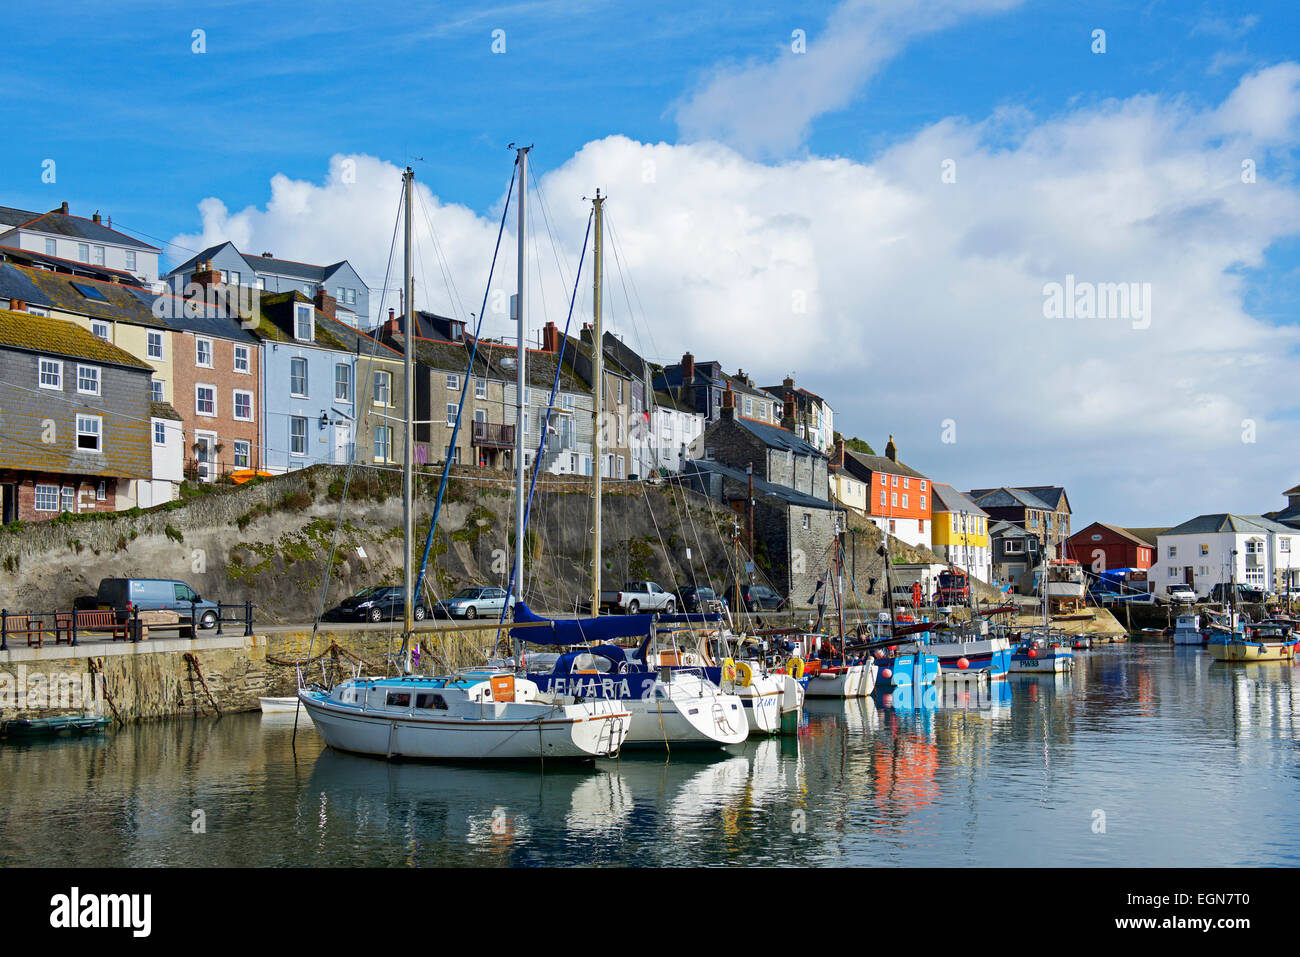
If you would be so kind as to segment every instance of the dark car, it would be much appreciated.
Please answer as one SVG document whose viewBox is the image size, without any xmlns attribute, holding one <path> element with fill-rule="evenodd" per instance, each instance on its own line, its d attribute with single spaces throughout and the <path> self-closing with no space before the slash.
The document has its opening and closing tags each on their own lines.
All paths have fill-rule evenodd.
<svg viewBox="0 0 1300 957">
<path fill-rule="evenodd" d="M 766 586 L 759 584 L 741 584 L 740 589 L 740 597 L 746 611 L 775 610 L 782 608 L 785 604 L 785 599 Z M 736 608 L 736 585 L 727 592 L 726 601 L 729 608 Z"/>
<path fill-rule="evenodd" d="M 378 622 L 400 618 L 404 613 L 404 587 L 382 585 L 369 587 L 346 599 L 323 616 L 325 620 Z M 416 601 L 413 613 L 415 620 L 424 620 L 429 612 L 421 599 Z"/>
<path fill-rule="evenodd" d="M 712 588 L 707 586 L 690 586 L 680 589 L 677 593 L 678 602 L 682 611 L 689 613 L 709 612 L 714 607 L 713 604 L 721 599 Z"/>
<path fill-rule="evenodd" d="M 1235 584 L 1235 601 L 1242 602 L 1258 603 L 1265 601 L 1265 594 L 1263 590 L 1246 586 L 1242 584 Z M 1224 583 L 1218 583 L 1212 587 L 1209 597 L 1210 602 L 1227 603 L 1234 587 Z"/>
</svg>

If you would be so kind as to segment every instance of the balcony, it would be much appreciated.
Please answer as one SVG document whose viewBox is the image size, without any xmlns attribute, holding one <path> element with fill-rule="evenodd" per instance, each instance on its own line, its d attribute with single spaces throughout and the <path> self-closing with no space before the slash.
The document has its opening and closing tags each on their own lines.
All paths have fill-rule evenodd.
<svg viewBox="0 0 1300 957">
<path fill-rule="evenodd" d="M 478 447 L 483 447 L 505 449 L 513 448 L 515 444 L 515 426 L 480 422 L 473 422 L 472 445 Z"/>
</svg>

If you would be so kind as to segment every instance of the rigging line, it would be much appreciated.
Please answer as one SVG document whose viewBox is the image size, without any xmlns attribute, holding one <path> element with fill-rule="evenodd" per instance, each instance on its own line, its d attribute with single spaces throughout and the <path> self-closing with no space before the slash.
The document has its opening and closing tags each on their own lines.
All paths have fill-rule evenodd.
<svg viewBox="0 0 1300 957">
<path fill-rule="evenodd" d="M 431 214 L 426 206 L 423 195 L 416 191 L 421 210 L 425 217 L 433 243 L 437 261 L 443 276 L 444 283 L 448 292 L 448 300 L 452 305 L 452 309 L 458 309 L 462 317 L 466 315 L 466 309 L 454 279 L 454 273 L 451 269 L 451 265 L 444 252 Z"/>
<path fill-rule="evenodd" d="M 523 526 L 515 532 L 517 536 L 525 535 L 538 475 L 541 470 L 541 462 L 544 451 L 554 405 L 554 401 L 559 385 L 572 317 L 578 294 L 578 285 L 594 218 L 594 209 L 589 216 L 577 272 L 574 278 L 574 286 L 565 327 L 556 361 L 556 369 L 545 417 L 541 424 L 539 446 L 534 461 L 528 497 L 523 516 Z M 514 570 L 512 569 L 508 594 L 514 594 Z M 499 622 L 504 623 L 506 610 L 503 606 Z M 521 463 L 517 463 L 515 467 L 521 467 Z M 598 382 L 595 387 L 600 388 Z"/>
<path fill-rule="evenodd" d="M 497 240 L 484 291 L 483 302 L 477 322 L 469 357 L 467 372 L 463 382 L 455 421 L 449 447 L 454 450 L 457 444 L 459 430 L 463 415 L 467 393 L 473 374 L 477 356 L 478 344 L 495 266 L 497 261 L 517 174 L 518 159 L 516 158 L 499 227 Z M 445 455 L 442 474 L 419 571 L 416 580 L 417 595 L 426 573 L 435 532 L 447 486 L 453 455 Z M 404 343 L 407 348 L 414 349 L 414 338 L 407 329 Z M 406 638 L 402 648 L 404 654 Z"/>
<path fill-rule="evenodd" d="M 623 289 L 625 300 L 628 300 L 627 286 L 630 282 L 632 289 L 632 295 L 636 300 L 638 313 L 642 318 L 642 324 L 633 321 L 633 330 L 636 334 L 638 347 L 643 348 L 640 336 L 640 327 L 643 323 L 650 342 L 650 351 L 654 354 L 658 354 L 658 348 L 651 328 L 646 318 L 646 313 L 637 290 L 634 277 L 624 267 L 622 258 L 620 254 L 621 242 L 613 218 L 607 216 L 610 224 L 611 244 Z M 629 315 L 633 314 L 630 299 L 628 303 Z"/>
<path fill-rule="evenodd" d="M 534 172 L 530 168 L 530 175 L 533 179 L 534 189 L 539 201 L 539 207 L 542 213 L 542 217 L 551 245 L 557 268 L 557 273 L 565 286 L 569 285 L 567 272 L 562 264 L 558 249 L 550 223 L 549 205 Z"/>
<path fill-rule="evenodd" d="M 321 577 L 321 591 L 309 641 L 308 658 L 312 652 L 327 599 L 332 570 L 337 552 L 340 531 L 343 523 L 342 518 L 356 463 L 355 446 L 354 442 L 354 453 L 349 458 L 348 466 L 345 472 L 344 482 L 327 562 Z M 385 285 L 387 285 L 395 254 L 396 242 L 405 200 L 403 190 L 403 197 L 398 203 L 385 278 Z M 383 301 L 381 297 L 380 307 L 382 315 Z M 297 720 L 295 715 L 295 729 Z"/>
</svg>

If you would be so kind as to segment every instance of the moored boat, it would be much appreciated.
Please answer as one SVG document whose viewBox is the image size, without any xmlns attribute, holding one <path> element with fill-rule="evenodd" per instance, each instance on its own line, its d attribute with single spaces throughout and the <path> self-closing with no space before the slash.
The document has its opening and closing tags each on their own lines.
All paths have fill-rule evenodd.
<svg viewBox="0 0 1300 957">
<path fill-rule="evenodd" d="M 1207 649 L 1216 662 L 1230 663 L 1272 661 L 1293 661 L 1296 656 L 1296 647 L 1300 640 L 1289 625 L 1281 622 L 1262 622 L 1244 626 L 1244 630 L 1230 635 L 1217 634 L 1208 641 Z"/>
<path fill-rule="evenodd" d="M 1010 660 L 1010 673 L 1043 674 L 1064 673 L 1072 670 L 1074 658 L 1073 650 L 1064 646 L 1055 638 L 1044 635 L 1033 634 L 1025 636 L 1021 643 L 1013 650 Z"/>
</svg>

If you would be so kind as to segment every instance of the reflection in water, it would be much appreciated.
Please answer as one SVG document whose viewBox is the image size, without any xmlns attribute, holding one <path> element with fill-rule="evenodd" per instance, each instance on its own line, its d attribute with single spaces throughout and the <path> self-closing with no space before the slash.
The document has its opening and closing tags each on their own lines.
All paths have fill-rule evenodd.
<svg viewBox="0 0 1300 957">
<path fill-rule="evenodd" d="M 724 751 L 625 756 L 586 766 L 492 768 L 390 763 L 328 751 L 308 726 L 291 748 L 292 722 L 247 715 L 146 724 L 92 739 L 0 745 L 0 776 L 9 791 L 0 810 L 0 865 L 454 866 L 768 864 L 1120 864 L 1137 865 L 1294 864 L 1300 861 L 1300 821 L 1290 810 L 1299 795 L 1295 668 L 1281 664 L 1214 665 L 1200 649 L 1138 644 L 1082 652 L 1073 675 L 1026 676 L 980 685 L 942 685 L 916 699 L 906 690 L 876 699 L 812 700 L 797 736 L 758 738 Z M 190 830 L 196 808 L 206 814 L 207 834 Z M 1105 812 L 1105 832 L 1093 830 L 1097 811 Z M 1250 815 L 1224 813 L 1235 806 L 1249 807 Z"/>
</svg>

